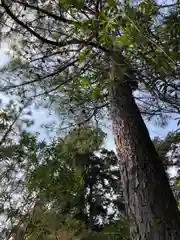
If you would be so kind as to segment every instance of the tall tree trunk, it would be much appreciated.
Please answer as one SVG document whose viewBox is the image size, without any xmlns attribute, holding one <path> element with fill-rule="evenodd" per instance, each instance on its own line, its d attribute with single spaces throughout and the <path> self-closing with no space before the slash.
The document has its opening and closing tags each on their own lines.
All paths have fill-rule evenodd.
<svg viewBox="0 0 180 240">
<path fill-rule="evenodd" d="M 123 184 L 126 204 L 131 223 L 130 230 L 132 239 L 141 240 L 174 240 L 180 239 L 180 217 L 176 202 L 171 189 L 162 163 L 150 138 L 148 131 L 133 97 L 132 92 L 127 83 L 122 81 L 122 73 L 117 63 L 117 58 L 113 61 L 112 73 L 112 83 L 109 89 L 110 110 L 112 121 L 115 140 L 120 166 L 121 177 Z"/>
</svg>

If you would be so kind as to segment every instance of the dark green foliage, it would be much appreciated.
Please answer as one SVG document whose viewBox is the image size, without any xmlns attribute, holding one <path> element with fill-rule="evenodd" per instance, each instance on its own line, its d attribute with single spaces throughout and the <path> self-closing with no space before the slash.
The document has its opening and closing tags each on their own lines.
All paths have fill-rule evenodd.
<svg viewBox="0 0 180 240">
<path fill-rule="evenodd" d="M 120 174 L 117 168 L 117 157 L 113 151 L 109 151 L 101 147 L 104 134 L 99 130 L 95 130 L 89 126 L 85 126 L 80 129 L 72 132 L 63 139 L 48 144 L 44 141 L 38 142 L 36 136 L 26 132 L 22 133 L 18 142 L 10 146 L 4 146 L 1 150 L 2 168 L 3 172 L 2 181 L 6 181 L 5 189 L 1 188 L 1 194 L 2 214 L 10 220 L 9 228 L 16 226 L 16 222 L 22 222 L 23 226 L 27 226 L 27 231 L 30 239 L 37 237 L 38 231 L 40 239 L 45 240 L 47 236 L 54 234 L 57 229 L 62 233 L 63 230 L 69 234 L 86 237 L 92 234 L 102 234 L 105 228 L 109 234 L 110 225 L 118 224 L 120 218 L 120 224 L 119 231 L 123 234 L 128 228 L 125 223 L 125 211 L 120 180 Z M 5 197 L 9 198 L 9 203 L 12 201 L 14 205 L 5 206 Z M 19 197 L 19 202 L 13 202 L 17 193 Z M 36 207 L 32 208 L 33 201 Z M 10 186 L 9 191 L 6 187 Z M 22 173 L 19 179 L 19 173 Z M 8 161 L 7 165 L 4 164 Z"/>
<path fill-rule="evenodd" d="M 156 138 L 154 139 L 154 143 L 159 155 L 162 159 L 166 168 L 173 166 L 178 166 L 179 162 L 179 151 L 180 137 L 180 133 L 178 132 L 171 132 L 167 134 L 167 135 L 164 139 Z"/>
<path fill-rule="evenodd" d="M 117 168 L 117 159 L 113 151 L 109 151 L 105 149 L 99 149 L 99 153 L 95 154 L 88 145 L 84 145 L 84 141 L 93 139 L 93 134 L 91 135 L 92 139 L 86 138 L 84 133 L 84 139 L 79 138 L 79 143 L 81 144 L 75 146 L 71 141 L 74 143 L 74 137 L 76 140 L 75 132 L 66 137 L 64 141 L 60 142 L 52 147 L 50 156 L 45 155 L 42 163 L 31 173 L 30 183 L 31 189 L 38 191 L 46 197 L 48 201 L 52 202 L 59 207 L 60 204 L 62 213 L 68 216 L 72 216 L 79 221 L 83 222 L 88 229 L 98 231 L 106 225 L 119 218 L 121 214 L 124 215 L 125 211 L 122 194 L 122 191 L 120 183 L 120 174 Z M 98 150 L 96 145 L 95 150 Z M 108 212 L 110 208 L 111 213 Z"/>
</svg>

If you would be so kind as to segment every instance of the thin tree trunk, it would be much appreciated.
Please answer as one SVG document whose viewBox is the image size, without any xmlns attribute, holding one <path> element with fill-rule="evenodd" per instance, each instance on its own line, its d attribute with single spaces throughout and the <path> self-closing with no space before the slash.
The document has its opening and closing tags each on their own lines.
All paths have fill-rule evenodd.
<svg viewBox="0 0 180 240">
<path fill-rule="evenodd" d="M 89 193 L 89 230 L 91 233 L 94 223 L 94 209 L 93 205 L 94 207 L 93 202 L 93 187 L 91 183 L 89 185 L 90 192 Z"/>
<path fill-rule="evenodd" d="M 176 202 L 172 192 L 162 163 L 150 138 L 148 131 L 135 102 L 130 88 L 126 82 L 122 83 L 122 72 L 120 72 L 120 66 L 117 66 L 113 60 L 113 66 L 112 83 L 109 89 L 110 110 L 112 121 L 115 140 L 120 166 L 121 177 L 124 188 L 125 199 L 127 206 L 128 212 L 131 222 L 130 230 L 132 239 L 141 240 L 176 240 L 180 239 L 180 217 Z M 121 80 L 117 79 L 121 76 Z"/>
</svg>

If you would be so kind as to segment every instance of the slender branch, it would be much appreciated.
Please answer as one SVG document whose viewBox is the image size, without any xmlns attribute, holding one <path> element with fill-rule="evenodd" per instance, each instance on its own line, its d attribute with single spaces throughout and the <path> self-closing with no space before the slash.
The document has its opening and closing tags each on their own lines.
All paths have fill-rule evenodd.
<svg viewBox="0 0 180 240">
<path fill-rule="evenodd" d="M 72 61 L 66 65 L 62 67 L 58 70 L 55 72 L 51 73 L 47 75 L 42 78 L 38 78 L 30 81 L 24 82 L 20 84 L 9 86 L 5 87 L 1 89 L 0 90 L 1 91 L 6 91 L 16 88 L 31 84 L 36 82 L 41 81 L 47 78 L 52 77 L 57 74 L 61 73 L 63 71 L 67 68 L 69 67 L 78 61 L 76 58 L 74 61 Z"/>
<path fill-rule="evenodd" d="M 178 3 L 173 3 L 175 4 L 171 4 L 161 5 L 157 7 L 160 9 L 165 8 L 174 7 L 178 6 Z"/>
<path fill-rule="evenodd" d="M 50 54 L 42 56 L 42 57 L 32 59 L 31 61 L 30 59 L 30 63 L 40 60 L 42 60 L 42 61 L 48 58 L 62 53 L 61 51 L 56 51 L 58 52 L 54 52 Z M 46 54 L 46 53 L 45 52 L 45 54 Z"/>
<path fill-rule="evenodd" d="M 1 4 L 4 8 L 5 9 L 7 14 L 18 24 L 28 31 L 29 32 L 34 36 L 43 42 L 51 45 L 62 47 L 62 46 L 66 46 L 72 44 L 82 44 L 82 42 L 77 39 L 73 39 L 69 41 L 63 42 L 53 41 L 43 37 L 43 36 L 40 35 L 31 28 L 24 23 L 20 20 L 17 17 L 17 16 L 12 13 L 9 8 L 5 3 L 4 0 L 0 1 L 2 2 Z"/>
<path fill-rule="evenodd" d="M 102 51 L 107 53 L 108 51 L 109 50 L 105 48 L 98 44 L 98 43 L 93 42 L 89 41 L 92 40 L 92 37 L 86 40 L 73 38 L 71 40 L 62 42 L 54 41 L 50 40 L 46 38 L 45 38 L 39 34 L 35 31 L 20 20 L 19 19 L 16 15 L 14 15 L 7 5 L 6 6 L 5 0 L 1 0 L 1 6 L 5 9 L 7 14 L 19 25 L 25 29 L 34 36 L 38 39 L 45 43 L 55 46 L 62 47 L 75 44 L 79 44 L 81 45 L 94 47 L 98 49 L 102 50 Z"/>
<path fill-rule="evenodd" d="M 35 31 L 20 20 L 19 19 L 16 15 L 14 15 L 7 5 L 6 6 L 5 0 L 1 0 L 1 6 L 5 9 L 7 14 L 19 25 L 25 29 L 34 36 L 38 39 L 47 44 L 49 44 L 55 46 L 62 47 L 70 45 L 74 45 L 79 44 L 87 46 L 89 45 L 89 46 L 97 48 L 105 52 L 108 52 L 108 49 L 105 48 L 98 44 L 94 42 L 90 42 L 90 40 L 93 38 L 91 37 L 86 40 L 81 40 L 74 38 L 70 39 L 72 40 L 62 42 L 54 41 L 48 39 L 42 36 Z"/>
<path fill-rule="evenodd" d="M 6 140 L 9 134 L 12 130 L 13 127 L 19 118 L 23 111 L 25 107 L 25 104 L 20 110 L 18 114 L 16 116 L 11 124 L 8 128 L 3 136 L 0 141 L 0 146 L 2 146 L 2 145 Z"/>
<path fill-rule="evenodd" d="M 76 23 L 75 21 L 68 19 L 65 18 L 61 16 L 58 16 L 50 12 L 38 7 L 39 6 L 34 6 L 29 4 L 26 2 L 24 2 L 16 0 L 17 1 L 13 1 L 20 4 L 24 6 L 25 7 L 35 10 L 38 12 L 44 13 L 45 14 L 50 17 L 54 18 L 56 20 L 60 21 L 64 23 L 72 24 Z"/>
</svg>

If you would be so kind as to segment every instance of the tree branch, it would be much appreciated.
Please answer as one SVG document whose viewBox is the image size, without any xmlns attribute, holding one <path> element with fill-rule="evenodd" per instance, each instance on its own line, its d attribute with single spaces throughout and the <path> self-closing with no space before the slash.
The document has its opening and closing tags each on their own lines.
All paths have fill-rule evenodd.
<svg viewBox="0 0 180 240">
<path fill-rule="evenodd" d="M 41 8 L 37 7 L 39 6 L 35 6 L 28 4 L 28 3 L 16 0 L 17 1 L 13 1 L 20 4 L 24 6 L 25 7 L 32 9 L 45 14 L 50 17 L 51 17 L 56 20 L 60 21 L 64 23 L 70 24 L 74 24 L 75 22 L 75 21 L 68 19 L 65 18 L 61 16 L 58 16 Z"/>
<path fill-rule="evenodd" d="M 19 25 L 25 29 L 34 36 L 38 39 L 47 44 L 54 45 L 52 46 L 64 47 L 64 46 L 77 44 L 94 47 L 99 49 L 105 52 L 108 52 L 108 49 L 105 48 L 96 43 L 90 41 L 92 37 L 86 40 L 81 40 L 74 38 L 71 39 L 71 40 L 63 42 L 53 41 L 46 38 L 45 38 L 39 34 L 35 31 L 20 20 L 18 19 L 16 15 L 14 15 L 7 5 L 6 6 L 5 0 L 1 0 L 1 6 L 5 9 L 7 14 Z"/>
<path fill-rule="evenodd" d="M 24 82 L 20 84 L 9 86 L 5 87 L 1 89 L 0 90 L 1 91 L 8 91 L 8 90 L 24 86 L 30 84 L 40 81 L 41 81 L 47 78 L 52 77 L 55 75 L 60 73 L 70 66 L 77 62 L 78 60 L 79 59 L 75 59 L 75 60 L 70 62 L 66 65 L 62 67 L 58 70 L 55 72 L 51 73 L 47 75 L 42 78 L 38 78 L 30 81 Z"/>
<path fill-rule="evenodd" d="M 9 134 L 12 130 L 13 127 L 19 118 L 23 111 L 25 107 L 25 104 L 19 111 L 19 112 L 14 119 L 11 124 L 8 128 L 3 136 L 0 141 L 0 146 L 2 146 L 2 145 L 6 140 Z"/>
</svg>

